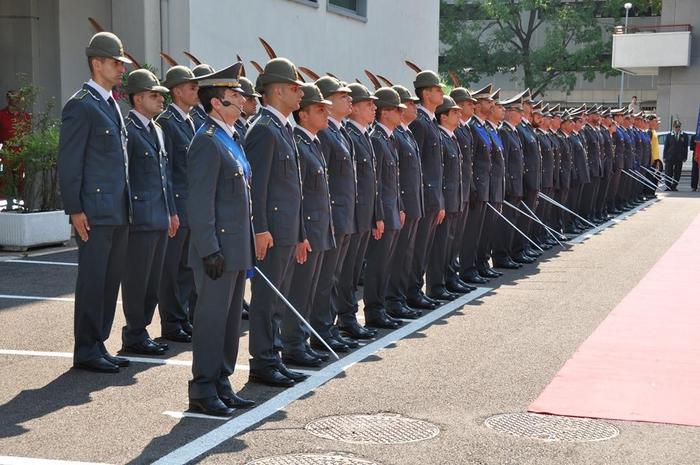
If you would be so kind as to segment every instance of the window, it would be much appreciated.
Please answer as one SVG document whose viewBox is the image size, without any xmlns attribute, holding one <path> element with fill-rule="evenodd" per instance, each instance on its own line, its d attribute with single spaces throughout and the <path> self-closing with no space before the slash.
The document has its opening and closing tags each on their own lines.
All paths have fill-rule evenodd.
<svg viewBox="0 0 700 465">
<path fill-rule="evenodd" d="M 289 0 L 291 1 L 309 6 L 316 8 L 318 8 L 318 0 Z"/>
<path fill-rule="evenodd" d="M 367 0 L 327 0 L 328 2 L 327 9 L 328 11 L 344 15 L 364 21 L 367 21 Z"/>
</svg>

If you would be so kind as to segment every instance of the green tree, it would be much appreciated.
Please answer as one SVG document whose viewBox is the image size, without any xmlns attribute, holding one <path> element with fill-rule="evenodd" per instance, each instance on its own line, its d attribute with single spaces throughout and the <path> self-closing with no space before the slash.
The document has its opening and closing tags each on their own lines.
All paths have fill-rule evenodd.
<svg viewBox="0 0 700 465">
<path fill-rule="evenodd" d="M 440 29 L 441 41 L 447 46 L 440 67 L 441 72 L 454 71 L 464 84 L 501 72 L 521 72 L 521 84 L 539 95 L 549 88 L 570 92 L 574 87 L 578 75 L 591 82 L 597 74 L 610 75 L 618 73 L 610 67 L 611 36 L 599 19 L 603 17 L 618 18 L 624 13 L 623 0 L 442 0 Z M 660 10 L 660 0 L 638 0 L 633 13 L 645 14 Z M 536 43 L 536 33 L 545 38 Z"/>
</svg>

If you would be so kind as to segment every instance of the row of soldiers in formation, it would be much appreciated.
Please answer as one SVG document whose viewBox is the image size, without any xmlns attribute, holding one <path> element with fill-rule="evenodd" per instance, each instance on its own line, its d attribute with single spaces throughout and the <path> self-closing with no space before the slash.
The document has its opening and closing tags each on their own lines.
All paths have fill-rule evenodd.
<svg viewBox="0 0 700 465">
<path fill-rule="evenodd" d="M 437 73 L 427 70 L 416 73 L 412 94 L 405 86 L 381 87 L 372 92 L 360 83 L 346 84 L 329 75 L 303 84 L 293 63 L 283 57 L 270 60 L 254 85 L 242 76 L 239 62 L 217 72 L 207 65 L 170 67 L 162 84 L 152 72 L 139 68 L 128 75 L 125 88 L 132 109 L 124 119 L 110 91 L 119 84 L 127 59 L 115 34 L 96 33 L 86 51 L 93 78 L 64 106 L 58 171 L 64 204 L 78 235 L 79 269 L 76 289 L 75 368 L 114 373 L 129 362 L 105 350 L 121 282 L 126 325 L 122 331 L 123 353 L 163 355 L 168 345 L 152 340 L 147 330 L 158 305 L 164 339 L 193 343 L 193 377 L 188 388 L 192 411 L 228 416 L 232 409 L 254 405 L 234 392 L 228 379 L 235 367 L 246 277 L 253 277 L 250 310 L 250 381 L 288 388 L 308 377 L 286 365 L 318 366 L 329 360 L 329 351 L 346 352 L 359 346 L 358 340 L 375 338 L 378 330 L 396 328 L 502 274 L 493 268 L 518 268 L 532 262 L 564 232 L 577 234 L 589 226 L 575 216 L 538 199 L 538 192 L 554 199 L 593 224 L 636 204 L 654 191 L 643 192 L 640 180 L 621 173 L 653 165 L 648 117 L 594 106 L 565 110 L 532 100 L 529 90 L 504 100 L 490 85 L 473 92 L 459 86 L 446 95 Z M 311 325 L 315 335 L 276 296 L 279 290 Z M 365 326 L 358 323 L 358 289 L 362 280 Z M 162 111 L 165 92 L 173 101 Z"/>
</svg>

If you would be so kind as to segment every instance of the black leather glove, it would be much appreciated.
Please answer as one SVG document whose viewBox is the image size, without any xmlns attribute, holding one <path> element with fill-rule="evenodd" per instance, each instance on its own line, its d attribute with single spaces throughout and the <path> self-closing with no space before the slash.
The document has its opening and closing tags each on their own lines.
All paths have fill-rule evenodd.
<svg viewBox="0 0 700 465">
<path fill-rule="evenodd" d="M 225 266 L 225 260 L 223 254 L 219 251 L 218 251 L 208 256 L 203 258 L 203 263 L 205 272 L 207 276 L 214 280 L 220 278 L 223 274 Z"/>
</svg>

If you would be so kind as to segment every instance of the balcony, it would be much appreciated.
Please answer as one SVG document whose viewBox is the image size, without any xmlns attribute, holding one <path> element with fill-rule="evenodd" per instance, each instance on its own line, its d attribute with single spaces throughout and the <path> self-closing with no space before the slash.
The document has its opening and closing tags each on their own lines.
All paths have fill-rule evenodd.
<svg viewBox="0 0 700 465">
<path fill-rule="evenodd" d="M 685 24 L 683 25 L 664 25 L 633 27 L 628 27 L 626 34 L 623 26 L 616 26 L 613 32 L 612 67 L 630 74 L 641 75 L 658 75 L 660 67 L 685 67 L 690 66 L 692 26 Z"/>
</svg>

